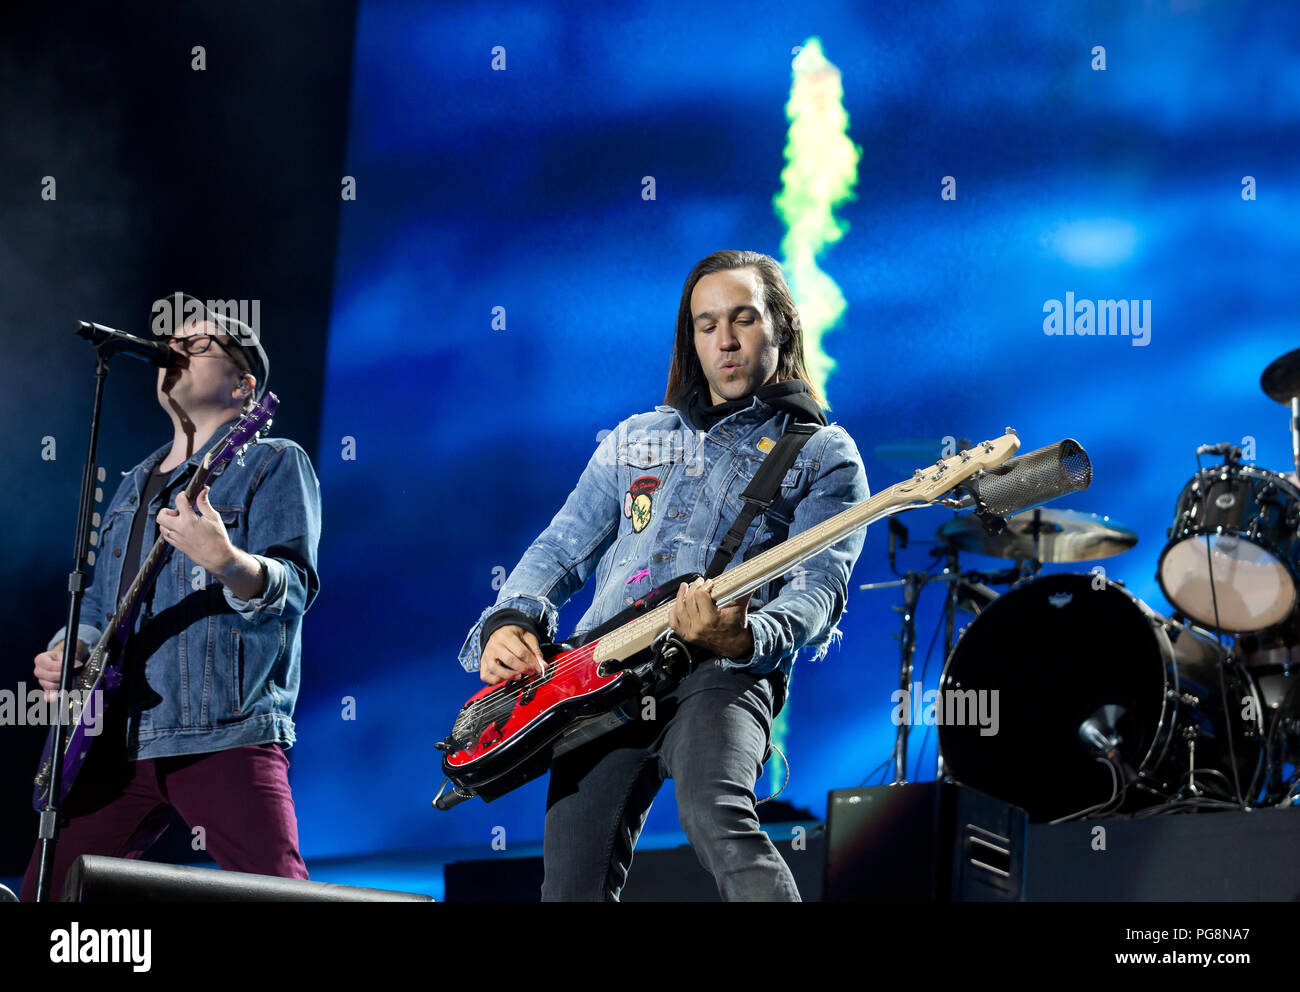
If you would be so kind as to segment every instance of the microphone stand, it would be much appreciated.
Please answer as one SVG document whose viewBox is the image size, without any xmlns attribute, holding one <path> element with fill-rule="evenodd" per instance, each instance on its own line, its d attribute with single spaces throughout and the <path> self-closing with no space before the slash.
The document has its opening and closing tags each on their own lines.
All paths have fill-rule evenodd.
<svg viewBox="0 0 1300 992">
<path fill-rule="evenodd" d="M 944 574 L 957 576 L 958 581 L 949 582 L 946 592 L 943 619 L 944 627 L 943 658 L 945 666 L 952 654 L 955 637 L 955 626 L 959 592 L 958 583 L 961 577 L 957 549 L 949 544 L 948 548 Z M 936 781 L 942 781 L 945 776 L 945 766 L 941 748 L 936 734 Z"/>
<path fill-rule="evenodd" d="M 889 519 L 889 562 L 891 570 L 901 578 L 891 581 L 863 584 L 858 587 L 863 590 L 873 590 L 902 587 L 904 596 L 904 605 L 891 607 L 902 615 L 901 631 L 896 637 L 900 642 L 899 686 L 908 709 L 904 719 L 898 722 L 891 760 L 894 766 L 894 778 L 890 784 L 894 786 L 907 784 L 907 755 L 911 724 L 910 715 L 914 708 L 911 696 L 915 648 L 916 607 L 924 587 L 931 582 L 944 582 L 949 584 L 947 600 L 955 616 L 956 585 L 962 578 L 956 566 L 956 552 L 950 549 L 948 553 L 948 567 L 943 574 L 936 576 L 918 571 L 899 573 L 896 567 L 896 549 L 907 549 L 908 530 L 891 515 Z M 949 640 L 952 636 L 953 618 L 950 614 L 947 626 Z"/>
<path fill-rule="evenodd" d="M 103 395 L 112 349 L 96 345 L 97 360 L 88 449 L 82 476 L 74 550 L 74 566 L 68 577 L 69 598 L 56 719 L 52 731 L 51 762 L 47 801 L 40 812 L 38 829 L 39 859 L 35 897 L 38 902 L 50 901 L 49 885 L 52 872 L 58 831 L 65 747 L 64 701 L 69 698 L 77 646 L 81 608 L 88 577 L 84 569 L 89 550 L 93 504 L 103 493 L 97 494 L 97 483 L 103 479 L 102 471 L 97 468 L 96 460 Z"/>
</svg>

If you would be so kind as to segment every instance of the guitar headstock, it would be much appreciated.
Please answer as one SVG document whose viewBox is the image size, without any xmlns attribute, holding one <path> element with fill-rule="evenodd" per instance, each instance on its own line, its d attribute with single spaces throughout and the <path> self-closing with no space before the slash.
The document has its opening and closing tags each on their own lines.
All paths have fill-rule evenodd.
<svg viewBox="0 0 1300 992">
<path fill-rule="evenodd" d="M 982 471 L 998 467 L 1012 457 L 1020 446 L 1020 440 L 1013 428 L 1007 428 L 1007 432 L 997 439 L 987 440 L 947 458 L 941 459 L 929 468 L 916 470 L 912 478 L 898 484 L 893 488 L 913 499 L 925 502 L 936 500 L 964 481 Z"/>
<path fill-rule="evenodd" d="M 275 393 L 268 391 L 254 408 L 245 413 L 232 426 L 220 443 L 213 448 L 204 459 L 203 466 L 204 474 L 219 465 L 236 457 L 242 467 L 244 454 L 260 435 L 265 436 L 272 423 L 272 417 L 280 402 Z"/>
</svg>

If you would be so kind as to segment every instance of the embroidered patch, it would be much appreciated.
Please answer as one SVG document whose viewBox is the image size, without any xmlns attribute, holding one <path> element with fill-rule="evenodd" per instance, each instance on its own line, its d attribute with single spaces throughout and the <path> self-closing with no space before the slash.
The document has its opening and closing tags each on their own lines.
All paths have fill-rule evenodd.
<svg viewBox="0 0 1300 992">
<path fill-rule="evenodd" d="M 639 533 L 649 524 L 652 513 L 652 500 L 651 495 L 660 485 L 659 479 L 652 476 L 642 476 L 632 482 L 624 502 L 624 515 L 631 518 L 634 532 Z"/>
<path fill-rule="evenodd" d="M 772 450 L 775 445 L 775 441 L 764 436 L 756 445 L 757 449 L 761 452 L 766 454 Z"/>
<path fill-rule="evenodd" d="M 649 576 L 649 569 L 643 567 L 625 580 L 625 584 L 630 584 L 634 582 L 639 585 L 641 581 Z"/>
</svg>

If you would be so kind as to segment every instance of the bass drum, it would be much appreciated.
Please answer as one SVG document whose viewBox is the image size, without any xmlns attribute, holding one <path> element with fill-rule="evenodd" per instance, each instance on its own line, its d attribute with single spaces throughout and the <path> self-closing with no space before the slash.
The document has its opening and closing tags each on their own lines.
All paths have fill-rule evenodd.
<svg viewBox="0 0 1300 992">
<path fill-rule="evenodd" d="M 939 744 L 947 775 L 1024 809 L 1035 823 L 1056 819 L 1102 805 L 1110 812 L 1149 806 L 1181 793 L 1190 795 L 1191 767 L 1198 794 L 1230 801 L 1249 791 L 1261 757 L 1262 706 L 1251 675 L 1230 662 L 1223 666 L 1228 701 L 1221 697 L 1219 667 L 1227 655 L 1210 636 L 1191 627 L 1166 621 L 1122 587 L 1100 575 L 1059 574 L 1037 578 L 1006 592 L 966 627 L 945 666 L 936 711 Z M 1112 749 L 1122 799 L 1110 807 L 1115 781 L 1101 755 Z M 981 722 L 951 719 L 965 712 L 993 717 Z"/>
</svg>

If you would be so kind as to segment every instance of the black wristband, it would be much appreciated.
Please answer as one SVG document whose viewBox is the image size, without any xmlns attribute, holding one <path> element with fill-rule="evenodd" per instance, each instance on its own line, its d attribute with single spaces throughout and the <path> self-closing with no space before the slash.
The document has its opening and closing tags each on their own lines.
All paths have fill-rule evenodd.
<svg viewBox="0 0 1300 992">
<path fill-rule="evenodd" d="M 509 625 L 517 625 L 532 633 L 538 640 L 539 644 L 544 640 L 543 636 L 536 621 L 530 616 L 522 611 L 515 609 L 505 609 L 488 617 L 483 623 L 480 634 L 480 652 L 485 647 L 488 640 L 495 631 L 501 627 Z"/>
</svg>

